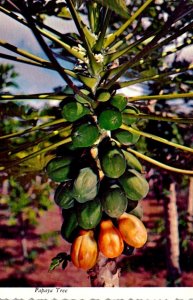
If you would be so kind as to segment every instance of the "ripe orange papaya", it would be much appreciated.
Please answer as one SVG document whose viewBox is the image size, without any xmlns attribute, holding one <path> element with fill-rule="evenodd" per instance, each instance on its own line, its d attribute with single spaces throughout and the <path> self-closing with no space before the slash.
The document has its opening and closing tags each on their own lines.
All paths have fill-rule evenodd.
<svg viewBox="0 0 193 300">
<path fill-rule="evenodd" d="M 128 214 L 129 213 L 125 213 L 123 214 L 118 219 L 118 228 L 124 241 L 129 245 L 135 248 L 141 248 L 146 243 L 147 239 L 147 231 L 144 225 L 141 220 L 134 215 Z"/>
<path fill-rule="evenodd" d="M 98 248 L 96 240 L 94 238 L 94 232 L 91 230 L 80 230 L 80 232 L 73 242 L 71 248 L 71 259 L 73 264 L 77 267 L 85 270 L 89 270 L 90 269 L 96 264 L 98 255 Z"/>
<path fill-rule="evenodd" d="M 124 247 L 124 243 L 120 233 L 117 228 L 113 225 L 113 222 L 109 219 L 107 220 L 105 220 L 101 221 L 100 225 L 100 229 L 99 233 L 98 242 L 99 249 L 103 254 L 105 256 L 108 258 L 114 258 L 120 256 L 123 251 Z"/>
</svg>

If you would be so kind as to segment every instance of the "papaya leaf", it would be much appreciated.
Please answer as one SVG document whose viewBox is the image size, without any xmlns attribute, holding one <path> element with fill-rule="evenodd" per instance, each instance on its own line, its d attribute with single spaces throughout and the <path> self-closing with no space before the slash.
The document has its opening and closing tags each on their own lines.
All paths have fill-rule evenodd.
<svg viewBox="0 0 193 300">
<path fill-rule="evenodd" d="M 126 4 L 124 0 L 113 0 L 115 1 L 107 0 L 96 0 L 96 2 L 110 9 L 119 15 L 125 18 L 128 18 L 129 16 L 127 9 Z"/>
<path fill-rule="evenodd" d="M 52 258 L 52 260 L 49 268 L 49 272 L 50 272 L 60 265 L 62 262 L 62 269 L 66 269 L 64 268 L 66 267 L 68 262 L 70 259 L 69 260 L 69 255 L 66 254 L 68 253 L 63 252 L 62 253 L 58 253 L 58 255 L 56 257 Z"/>
<path fill-rule="evenodd" d="M 66 7 L 62 7 L 60 11 L 58 12 L 57 16 L 61 18 L 67 19 L 71 19 L 71 15 L 69 11 Z"/>
<path fill-rule="evenodd" d="M 60 257 L 55 257 L 57 258 L 52 259 L 52 261 L 49 268 L 49 272 L 53 270 L 60 265 L 61 262 L 62 264 L 63 259 L 62 261 Z"/>
</svg>

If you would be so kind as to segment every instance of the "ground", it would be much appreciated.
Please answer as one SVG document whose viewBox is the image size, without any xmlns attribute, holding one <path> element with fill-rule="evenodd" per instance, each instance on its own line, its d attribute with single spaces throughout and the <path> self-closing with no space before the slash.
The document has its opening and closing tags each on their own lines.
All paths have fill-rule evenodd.
<svg viewBox="0 0 193 300">
<path fill-rule="evenodd" d="M 23 241 L 23 246 L 27 248 L 28 253 L 32 259 L 24 260 L 19 234 L 16 227 L 11 228 L 6 226 L 7 217 L 5 211 L 1 210 L 0 217 L 0 286 L 4 287 L 89 287 L 90 283 L 89 278 L 86 272 L 78 269 L 69 263 L 66 269 L 62 270 L 60 266 L 51 272 L 47 272 L 52 258 L 56 256 L 59 252 L 69 252 L 70 248 L 70 244 L 64 241 L 59 234 L 62 221 L 61 211 L 55 205 L 53 208 L 47 212 L 39 219 L 39 224 L 37 228 L 29 231 L 25 241 Z M 135 251 L 135 255 L 128 257 L 122 255 L 120 262 L 122 269 L 120 280 L 120 287 L 162 287 L 166 286 L 166 258 L 164 240 L 160 239 L 160 235 L 153 230 L 158 221 L 162 219 L 163 213 L 163 204 L 153 199 L 147 199 L 143 201 L 144 211 L 143 220 L 148 229 L 149 235 L 147 244 L 141 250 Z M 182 270 L 181 286 L 188 287 L 193 287 L 193 270 L 191 270 L 192 262 L 187 269 Z M 45 233 L 55 232 L 58 237 L 52 236 L 45 240 Z M 193 259 L 191 255 L 187 260 Z"/>
</svg>

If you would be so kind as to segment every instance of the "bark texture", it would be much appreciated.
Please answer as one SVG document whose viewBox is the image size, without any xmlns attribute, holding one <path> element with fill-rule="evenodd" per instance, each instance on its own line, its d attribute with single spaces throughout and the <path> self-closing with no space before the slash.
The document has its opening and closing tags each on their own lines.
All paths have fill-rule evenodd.
<svg viewBox="0 0 193 300">
<path fill-rule="evenodd" d="M 187 229 L 189 235 L 190 233 L 190 236 L 193 232 L 193 177 L 190 177 L 189 186 L 189 194 L 188 198 L 187 213 Z"/>
<path fill-rule="evenodd" d="M 166 241 L 167 255 L 168 275 L 167 273 L 168 286 L 180 286 L 180 277 L 181 273 L 179 261 L 180 252 L 179 243 L 178 219 L 178 218 L 176 194 L 176 187 L 174 182 L 172 182 L 169 189 L 170 191 L 170 195 L 165 200 L 165 211 L 166 233 Z"/>
<path fill-rule="evenodd" d="M 121 269 L 117 268 L 117 264 L 115 260 L 111 260 L 106 258 L 101 254 L 100 253 L 97 263 L 93 269 L 88 271 L 88 274 L 90 278 L 91 286 L 94 287 L 119 287 L 120 270 Z"/>
</svg>

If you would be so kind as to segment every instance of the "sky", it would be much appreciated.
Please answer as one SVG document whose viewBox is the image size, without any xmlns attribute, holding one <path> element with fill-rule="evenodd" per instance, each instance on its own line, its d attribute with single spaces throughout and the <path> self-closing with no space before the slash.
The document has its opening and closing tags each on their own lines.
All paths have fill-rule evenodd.
<svg viewBox="0 0 193 300">
<path fill-rule="evenodd" d="M 47 92 L 51 92 L 55 86 L 64 85 L 64 82 L 57 73 L 53 71 L 32 66 L 26 64 L 16 63 L 9 60 L 5 60 L 0 58 L 0 63 L 10 63 L 15 65 L 15 69 L 20 75 L 17 80 L 19 87 L 19 93 L 30 93 Z M 39 45 L 34 37 L 32 32 L 28 28 L 17 22 L 11 18 L 0 12 L 0 39 L 6 40 L 9 43 L 13 44 L 18 47 L 26 50 L 36 55 L 46 58 Z M 1 47 L 0 51 L 9 54 L 13 54 L 13 53 Z"/>
</svg>

